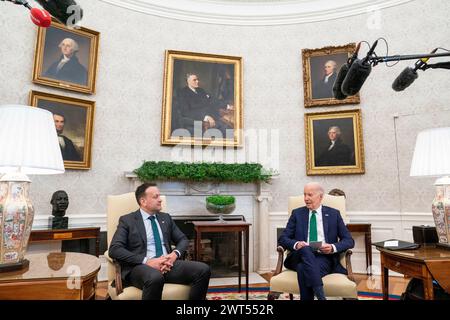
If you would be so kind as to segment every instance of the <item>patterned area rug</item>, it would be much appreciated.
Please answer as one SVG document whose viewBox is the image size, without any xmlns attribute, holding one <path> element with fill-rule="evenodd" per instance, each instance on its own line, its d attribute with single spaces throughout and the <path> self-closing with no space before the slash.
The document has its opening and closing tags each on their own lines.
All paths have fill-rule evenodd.
<svg viewBox="0 0 450 320">
<path fill-rule="evenodd" d="M 208 289 L 207 300 L 245 300 L 245 290 L 243 290 L 239 293 L 236 288 L 229 288 L 213 287 Z M 267 300 L 267 296 L 269 287 L 249 287 L 249 300 Z M 382 294 L 374 292 L 367 292 L 360 291 L 358 294 L 358 300 L 382 300 Z M 281 294 L 278 300 L 289 300 L 289 294 Z M 401 296 L 395 295 L 389 295 L 389 300 L 399 300 Z M 299 296 L 294 294 L 294 300 L 299 300 Z"/>
</svg>

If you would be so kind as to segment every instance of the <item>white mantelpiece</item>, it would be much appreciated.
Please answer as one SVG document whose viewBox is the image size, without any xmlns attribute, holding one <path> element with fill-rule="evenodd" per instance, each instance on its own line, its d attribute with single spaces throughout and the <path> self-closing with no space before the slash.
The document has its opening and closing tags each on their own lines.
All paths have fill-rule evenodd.
<svg viewBox="0 0 450 320">
<path fill-rule="evenodd" d="M 236 196 L 236 210 L 232 213 L 235 215 L 243 215 L 246 221 L 252 224 L 250 231 L 250 251 L 249 258 L 250 272 L 255 271 L 261 273 L 270 272 L 269 257 L 269 223 L 269 202 L 272 198 L 270 192 L 269 185 L 265 183 L 213 183 L 170 181 L 156 181 L 161 193 L 167 197 L 167 212 L 173 216 L 206 215 L 212 216 L 205 208 L 205 197 L 214 194 L 226 194 Z M 130 191 L 134 191 L 141 182 L 134 173 L 126 172 L 125 174 L 126 178 L 130 179 Z"/>
</svg>

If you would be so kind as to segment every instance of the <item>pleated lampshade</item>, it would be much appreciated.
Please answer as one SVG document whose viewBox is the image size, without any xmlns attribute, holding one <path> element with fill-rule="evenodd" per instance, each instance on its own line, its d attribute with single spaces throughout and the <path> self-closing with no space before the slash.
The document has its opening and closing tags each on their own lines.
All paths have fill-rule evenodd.
<svg viewBox="0 0 450 320">
<path fill-rule="evenodd" d="M 56 174 L 64 172 L 64 165 L 62 156 L 52 115 L 49 111 L 42 109 L 19 105 L 6 105 L 0 107 L 0 173 L 4 173 L 16 171 L 19 167 L 24 174 Z"/>
<path fill-rule="evenodd" d="M 410 171 L 410 176 L 440 176 L 450 174 L 450 127 L 444 127 L 442 128 L 438 128 L 428 129 L 420 132 L 417 137 L 413 158 Z"/>
</svg>

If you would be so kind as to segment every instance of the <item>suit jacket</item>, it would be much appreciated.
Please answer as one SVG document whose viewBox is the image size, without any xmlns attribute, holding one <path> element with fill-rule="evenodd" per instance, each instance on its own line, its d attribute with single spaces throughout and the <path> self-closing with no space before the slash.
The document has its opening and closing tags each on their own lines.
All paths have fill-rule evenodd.
<svg viewBox="0 0 450 320">
<path fill-rule="evenodd" d="M 328 78 L 328 82 L 325 82 L 325 78 L 321 79 L 313 88 L 312 93 L 312 98 L 314 99 L 329 98 L 333 98 L 333 93 L 332 89 L 335 81 L 337 77 L 337 73 L 335 72 Z"/>
<path fill-rule="evenodd" d="M 175 98 L 175 108 L 174 113 L 180 119 L 177 119 L 178 123 L 173 128 L 184 128 L 189 130 L 193 135 L 194 127 L 194 121 L 203 121 L 206 115 L 213 117 L 215 121 L 219 121 L 219 109 L 227 104 L 214 98 L 201 88 L 197 88 L 195 93 L 187 86 L 179 90 Z"/>
<path fill-rule="evenodd" d="M 328 149 L 331 144 L 331 142 L 323 152 L 317 157 L 315 162 L 316 166 L 334 166 L 351 165 L 355 165 L 355 161 L 349 146 L 343 143 L 341 139 L 337 139 L 332 149 L 328 151 Z"/>
<path fill-rule="evenodd" d="M 354 241 L 343 220 L 338 210 L 326 206 L 322 206 L 322 217 L 325 242 L 334 245 L 336 248 L 337 252 L 332 254 L 332 257 L 334 261 L 334 271 L 332 272 L 346 273 L 346 270 L 339 264 L 339 253 L 343 252 L 354 247 Z M 289 220 L 285 229 L 278 240 L 278 244 L 284 248 L 291 251 L 286 258 L 285 264 L 287 267 L 295 265 L 301 261 L 292 261 L 298 257 L 298 255 L 294 255 L 293 247 L 297 241 L 308 241 L 309 215 L 309 209 L 306 207 L 301 207 L 293 210 Z"/>
<path fill-rule="evenodd" d="M 82 161 L 82 160 L 72 141 L 70 139 L 63 135 L 58 135 L 63 138 L 65 145 L 64 149 L 60 144 L 63 160 L 70 161 Z"/>
<path fill-rule="evenodd" d="M 147 238 L 144 224 L 140 210 L 135 211 L 120 217 L 118 226 L 110 245 L 109 250 L 110 257 L 117 260 L 121 264 L 123 280 L 130 273 L 133 267 L 142 263 L 147 253 Z M 173 242 L 176 246 L 182 257 L 187 250 L 189 242 L 187 238 L 183 233 L 176 225 L 168 213 L 159 212 L 155 215 L 160 225 L 166 249 L 168 253 L 172 252 L 171 245 Z"/>
<path fill-rule="evenodd" d="M 87 85 L 87 71 L 85 67 L 81 64 L 76 56 L 72 56 L 70 60 L 66 63 L 64 65 L 58 72 L 57 68 L 58 64 L 62 60 L 63 56 L 61 58 L 50 66 L 50 67 L 44 75 L 45 76 L 60 80 L 76 83 L 82 85 Z"/>
</svg>

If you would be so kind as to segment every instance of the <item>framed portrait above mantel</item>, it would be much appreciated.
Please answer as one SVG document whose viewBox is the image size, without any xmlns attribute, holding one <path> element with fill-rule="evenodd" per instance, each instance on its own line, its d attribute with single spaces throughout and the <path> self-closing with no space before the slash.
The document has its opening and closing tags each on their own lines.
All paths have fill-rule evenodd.
<svg viewBox="0 0 450 320">
<path fill-rule="evenodd" d="M 60 23 L 53 20 L 49 28 L 38 28 L 33 73 L 33 82 L 39 84 L 90 94 L 95 93 L 99 40 L 100 33 L 83 27 L 75 28 L 71 29 Z"/>
<path fill-rule="evenodd" d="M 306 167 L 307 175 L 349 174 L 361 174 L 365 172 L 364 157 L 364 151 L 362 131 L 362 119 L 360 109 L 350 110 L 310 113 L 305 114 L 305 127 Z"/>
<path fill-rule="evenodd" d="M 330 106 L 352 104 L 360 104 L 360 99 L 359 93 L 353 96 L 350 96 L 342 100 L 335 99 L 333 95 L 333 85 L 341 66 L 346 63 L 348 59 L 354 52 L 356 47 L 356 43 L 352 43 L 342 46 L 330 46 L 318 49 L 302 49 L 303 73 L 304 97 L 304 107 Z"/>
<path fill-rule="evenodd" d="M 161 145 L 192 145 L 232 147 L 238 147 L 242 145 L 243 116 L 242 93 L 242 57 L 166 50 L 165 58 L 161 134 Z"/>
<path fill-rule="evenodd" d="M 36 91 L 30 91 L 29 102 L 31 106 L 41 108 L 49 111 L 52 113 L 64 162 L 65 169 L 91 169 L 91 153 L 95 102 L 87 100 L 62 96 L 53 94 Z"/>
</svg>

